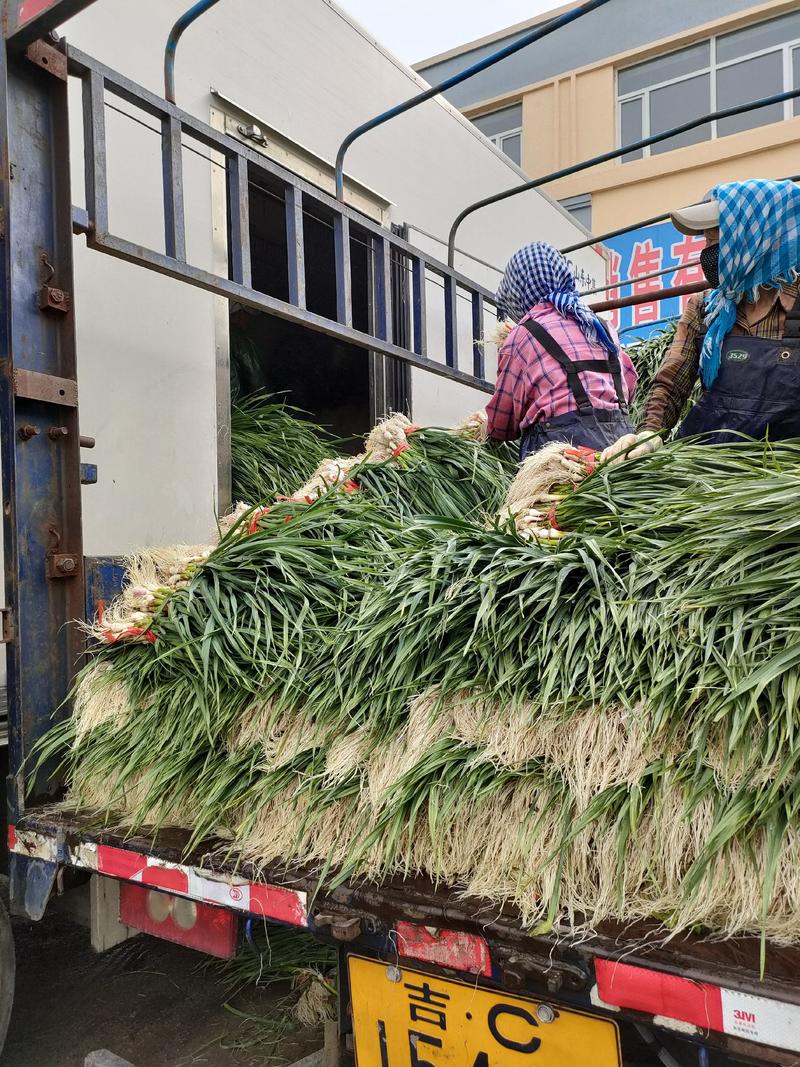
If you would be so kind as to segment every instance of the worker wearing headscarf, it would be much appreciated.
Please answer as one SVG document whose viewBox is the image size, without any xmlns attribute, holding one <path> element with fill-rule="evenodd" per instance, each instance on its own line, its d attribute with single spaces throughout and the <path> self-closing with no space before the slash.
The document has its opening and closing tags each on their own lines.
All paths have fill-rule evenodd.
<svg viewBox="0 0 800 1067">
<path fill-rule="evenodd" d="M 712 444 L 737 440 L 741 434 L 774 440 L 800 436 L 800 235 L 800 190 L 792 181 L 753 180 L 716 185 L 703 202 L 673 213 L 673 223 L 683 234 L 705 234 L 707 244 L 700 257 L 711 292 L 691 298 L 679 323 L 676 337 L 655 378 L 645 406 L 641 430 L 670 431 L 678 422 L 699 375 L 703 394 L 680 425 L 677 437 L 704 434 L 700 441 Z M 607 451 L 606 457 L 628 450 L 625 438 Z"/>
<path fill-rule="evenodd" d="M 496 390 L 487 408 L 489 439 L 514 440 L 521 436 L 521 459 L 554 440 L 601 450 L 632 429 L 627 410 L 638 377 L 629 356 L 621 349 L 612 327 L 601 321 L 580 299 L 572 270 L 562 255 L 551 245 L 537 241 L 512 255 L 497 293 L 498 319 L 511 318 L 517 325 L 511 329 L 499 353 Z"/>
</svg>

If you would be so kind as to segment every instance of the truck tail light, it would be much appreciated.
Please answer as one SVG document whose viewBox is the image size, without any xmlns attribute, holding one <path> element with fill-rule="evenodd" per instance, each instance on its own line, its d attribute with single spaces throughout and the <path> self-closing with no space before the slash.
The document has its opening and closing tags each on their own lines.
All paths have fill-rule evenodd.
<svg viewBox="0 0 800 1067">
<path fill-rule="evenodd" d="M 228 910 L 129 882 L 121 882 L 120 887 L 120 900 L 119 917 L 121 922 L 138 930 L 203 952 L 221 958 L 232 958 L 236 953 L 238 927 L 236 914 Z"/>
</svg>

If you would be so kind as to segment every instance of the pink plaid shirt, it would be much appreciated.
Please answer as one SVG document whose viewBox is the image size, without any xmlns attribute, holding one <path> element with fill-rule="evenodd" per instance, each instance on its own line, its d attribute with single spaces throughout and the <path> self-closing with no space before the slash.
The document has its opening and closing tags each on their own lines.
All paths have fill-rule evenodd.
<svg viewBox="0 0 800 1067">
<path fill-rule="evenodd" d="M 569 357 L 575 361 L 602 358 L 606 350 L 589 342 L 574 319 L 563 316 L 549 303 L 540 303 L 530 310 L 517 326 L 509 334 L 499 354 L 497 378 L 495 392 L 487 407 L 489 437 L 496 440 L 515 440 L 529 426 L 537 422 L 575 411 L 577 407 L 563 370 L 521 324 L 533 318 L 546 329 Z M 589 371 L 581 373 L 581 379 L 594 407 L 605 409 L 616 409 L 618 404 L 611 376 L 600 372 Z M 637 373 L 625 349 L 619 349 L 625 399 L 629 403 L 634 393 L 637 381 Z M 619 344 L 616 331 L 607 324 L 612 339 Z"/>
</svg>

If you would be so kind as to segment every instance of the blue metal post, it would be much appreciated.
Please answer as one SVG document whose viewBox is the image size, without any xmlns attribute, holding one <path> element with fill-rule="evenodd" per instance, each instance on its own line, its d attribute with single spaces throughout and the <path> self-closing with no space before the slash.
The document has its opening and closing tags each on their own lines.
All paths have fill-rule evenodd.
<svg viewBox="0 0 800 1067">
<path fill-rule="evenodd" d="M 0 284 L 4 296 L 0 331 L 0 452 L 2 456 L 6 603 L 11 613 L 12 630 L 7 648 L 10 764 L 9 797 L 11 819 L 20 816 L 24 805 L 23 763 L 37 740 L 51 727 L 54 713 L 67 714 L 64 704 L 84 645 L 79 629 L 67 623 L 84 616 L 84 598 L 79 437 L 72 266 L 72 227 L 66 78 L 43 70 L 22 56 L 8 57 L 2 48 L 0 87 L 0 134 L 4 161 L 0 183 L 4 237 L 0 251 Z M 36 796 L 52 795 L 58 786 L 45 771 L 32 786 Z M 54 49 L 51 69 L 58 66 Z"/>
<path fill-rule="evenodd" d="M 344 198 L 344 162 L 346 153 L 353 142 L 366 133 L 457 85 L 566 25 L 606 4 L 611 0 L 589 0 L 581 6 L 541 24 L 521 37 L 458 73 L 380 114 L 352 130 L 340 145 L 336 159 L 336 196 L 341 202 Z"/>
<path fill-rule="evenodd" d="M 173 26 L 170 32 L 165 50 L 164 65 L 165 98 L 175 104 L 175 67 L 177 47 L 180 39 L 187 28 L 220 0 L 199 0 L 182 15 Z"/>
</svg>

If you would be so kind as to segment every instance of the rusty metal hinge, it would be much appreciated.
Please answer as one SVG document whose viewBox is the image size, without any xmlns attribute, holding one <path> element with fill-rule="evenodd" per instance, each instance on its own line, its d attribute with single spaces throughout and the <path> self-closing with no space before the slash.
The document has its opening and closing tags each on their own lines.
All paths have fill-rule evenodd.
<svg viewBox="0 0 800 1067">
<path fill-rule="evenodd" d="M 68 68 L 66 55 L 43 40 L 37 40 L 27 47 L 25 54 L 27 59 L 58 79 L 66 82 L 68 78 Z"/>
<path fill-rule="evenodd" d="M 69 379 L 16 367 L 13 374 L 15 396 L 19 397 L 67 407 L 77 407 L 78 401 L 77 382 L 73 379 Z"/>
<path fill-rule="evenodd" d="M 51 311 L 63 313 L 69 312 L 71 305 L 71 295 L 68 291 L 48 285 L 44 285 L 39 292 L 39 306 L 41 311 Z"/>
<path fill-rule="evenodd" d="M 319 928 L 329 927 L 333 938 L 341 942 L 351 942 L 360 936 L 362 931 L 362 920 L 360 916 L 350 916 L 333 913 L 318 913 L 314 918 L 314 925 Z"/>
<path fill-rule="evenodd" d="M 8 607 L 0 608 L 0 642 L 5 643 L 11 643 L 14 639 L 14 629 L 12 608 Z"/>
<path fill-rule="evenodd" d="M 51 262 L 47 252 L 43 251 L 40 256 L 42 285 L 39 291 L 39 306 L 41 311 L 52 311 L 62 313 L 69 312 L 71 305 L 71 294 L 66 290 L 51 284 L 56 273 L 56 269 Z"/>
<path fill-rule="evenodd" d="M 79 555 L 70 553 L 53 552 L 47 554 L 47 567 L 48 577 L 52 579 L 59 579 L 76 577 L 79 572 Z"/>
</svg>

